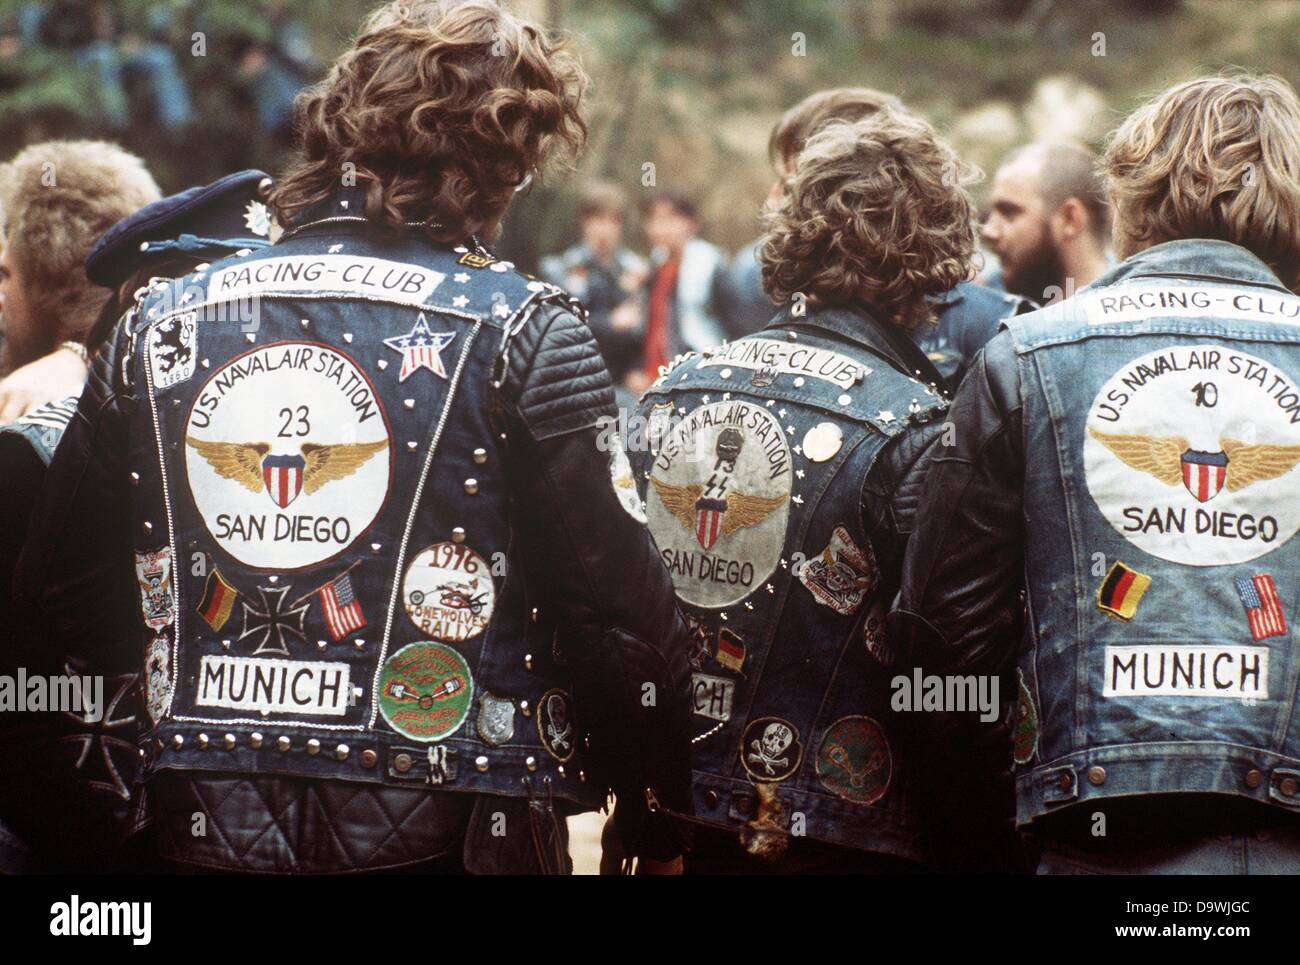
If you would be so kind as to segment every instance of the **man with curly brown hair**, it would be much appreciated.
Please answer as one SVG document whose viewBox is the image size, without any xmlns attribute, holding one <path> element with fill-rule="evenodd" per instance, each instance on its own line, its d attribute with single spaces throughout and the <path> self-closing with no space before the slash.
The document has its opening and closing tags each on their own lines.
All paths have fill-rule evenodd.
<svg viewBox="0 0 1300 965">
<path fill-rule="evenodd" d="M 918 485 L 918 461 L 938 435 L 946 404 L 941 377 L 910 336 L 930 319 L 930 299 L 970 275 L 974 236 L 972 204 L 952 174 L 966 170 L 926 121 L 885 103 L 871 117 L 822 126 L 802 147 L 759 250 L 766 290 L 781 307 L 763 331 L 720 348 L 679 358 L 648 391 L 640 409 L 650 450 L 634 459 L 652 530 L 691 628 L 695 810 L 699 824 L 688 873 L 870 873 L 910 869 L 925 858 L 915 792 L 915 760 L 907 734 L 890 711 L 893 652 L 882 623 L 897 582 Z"/>
<path fill-rule="evenodd" d="M 602 806 L 611 787 L 620 797 L 622 839 L 647 868 L 673 871 L 680 848 L 673 827 L 650 807 L 688 808 L 685 631 L 620 448 L 602 448 L 600 424 L 615 411 L 611 381 L 580 309 L 562 290 L 518 272 L 488 247 L 513 196 L 555 156 L 582 147 L 584 72 L 565 44 L 488 0 L 410 0 L 378 9 L 323 81 L 300 100 L 301 150 L 269 199 L 276 241 L 153 287 L 121 323 L 95 365 L 77 419 L 57 454 L 50 502 L 67 520 L 50 565 L 26 574 L 57 644 L 93 646 L 143 673 L 147 727 L 144 767 L 160 853 L 179 867 L 286 873 L 376 870 L 567 873 L 566 815 Z"/>
</svg>

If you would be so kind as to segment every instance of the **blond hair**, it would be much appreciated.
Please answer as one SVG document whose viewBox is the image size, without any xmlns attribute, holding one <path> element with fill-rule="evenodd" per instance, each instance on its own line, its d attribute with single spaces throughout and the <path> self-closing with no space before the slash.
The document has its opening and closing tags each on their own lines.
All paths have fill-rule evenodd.
<svg viewBox="0 0 1300 965">
<path fill-rule="evenodd" d="M 110 292 L 88 281 L 83 263 L 97 239 L 115 223 L 161 197 L 160 190 L 140 158 L 111 143 L 95 141 L 53 141 L 29 146 L 0 168 L 0 213 L 3 217 L 5 239 L 24 291 L 44 324 L 64 337 L 85 335 Z"/>
<path fill-rule="evenodd" d="M 1218 239 L 1242 246 L 1266 262 L 1290 289 L 1300 284 L 1300 104 L 1293 89 L 1280 77 L 1243 74 L 1202 78 L 1176 85 L 1132 113 L 1111 137 L 1101 162 L 1115 209 L 1116 251 L 1122 256 L 1165 241 L 1188 238 Z"/>
<path fill-rule="evenodd" d="M 781 207 L 770 215 L 759 253 L 765 290 L 777 302 L 789 301 L 797 292 L 822 304 L 843 305 L 864 298 L 889 313 L 891 323 L 912 333 L 931 318 L 926 297 L 945 292 L 970 276 L 975 243 L 973 206 L 962 185 L 976 175 L 926 121 L 901 108 L 884 105 L 874 115 L 855 122 L 832 121 L 811 136 L 799 155 Z"/>
</svg>

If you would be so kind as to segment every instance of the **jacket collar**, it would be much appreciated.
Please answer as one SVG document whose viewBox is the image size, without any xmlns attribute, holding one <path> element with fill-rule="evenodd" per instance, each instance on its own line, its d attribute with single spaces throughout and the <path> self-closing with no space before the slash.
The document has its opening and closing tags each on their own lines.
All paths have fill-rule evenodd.
<svg viewBox="0 0 1300 965">
<path fill-rule="evenodd" d="M 1225 241 L 1206 239 L 1186 239 L 1167 242 L 1145 249 L 1131 256 L 1095 280 L 1088 288 L 1106 287 L 1123 281 L 1149 277 L 1174 277 L 1213 280 L 1260 285 L 1290 293 L 1286 287 L 1261 259 L 1245 248 Z"/>
<path fill-rule="evenodd" d="M 805 330 L 811 333 L 828 334 L 861 347 L 884 360 L 903 374 L 942 388 L 946 382 L 928 357 L 911 338 L 884 321 L 885 315 L 879 308 L 862 299 L 848 306 L 828 306 L 809 308 L 804 316 L 795 316 L 790 305 L 784 305 L 763 330 Z"/>
</svg>

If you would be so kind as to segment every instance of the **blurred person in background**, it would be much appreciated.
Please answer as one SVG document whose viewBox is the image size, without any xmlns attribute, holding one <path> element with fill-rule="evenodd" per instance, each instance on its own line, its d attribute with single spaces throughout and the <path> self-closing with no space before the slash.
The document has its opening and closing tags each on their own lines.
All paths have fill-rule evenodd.
<svg viewBox="0 0 1300 965">
<path fill-rule="evenodd" d="M 0 256 L 0 315 L 4 336 L 0 356 L 0 423 L 8 422 L 53 399 L 78 392 L 85 375 L 84 340 L 109 295 L 86 277 L 83 263 L 96 240 L 117 221 L 160 197 L 159 189 L 139 158 L 106 141 L 57 141 L 28 146 L 0 170 L 0 216 L 3 220 L 4 246 Z"/>
<path fill-rule="evenodd" d="M 681 192 L 663 190 L 652 194 L 642 202 L 643 227 L 651 252 L 652 269 L 644 286 L 645 339 L 640 373 L 629 375 L 628 385 L 637 396 L 658 377 L 660 368 L 682 352 L 703 350 L 721 343 L 726 336 L 721 320 L 725 297 L 727 257 L 721 249 L 698 237 L 701 227 L 697 205 Z"/>
<path fill-rule="evenodd" d="M 995 333 L 1000 322 L 1032 307 L 1028 301 L 964 280 L 949 291 L 930 298 L 936 321 L 921 327 L 913 334 L 943 378 L 946 389 L 954 390 L 976 353 Z M 769 140 L 769 157 L 776 177 L 764 206 L 770 211 L 780 206 L 798 154 L 809 137 L 830 121 L 855 121 L 872 115 L 883 106 L 905 109 L 895 96 L 869 88 L 844 87 L 817 92 L 790 108 L 773 128 Z M 759 285 L 755 243 L 738 253 L 731 267 L 728 325 L 734 336 L 763 327 L 775 311 Z"/>
<path fill-rule="evenodd" d="M 588 313 L 588 323 L 599 345 L 619 397 L 620 408 L 635 403 L 635 396 L 626 385 L 627 376 L 638 367 L 641 359 L 644 331 L 637 295 L 648 274 L 647 262 L 622 244 L 627 200 L 625 193 L 612 183 L 591 183 L 583 190 L 578 209 L 582 241 L 559 254 L 542 258 L 539 275 L 581 300 Z"/>
<path fill-rule="evenodd" d="M 981 230 L 981 240 L 997 257 L 1001 266 L 987 281 L 1042 305 L 1067 298 L 1099 277 L 1111 265 L 1108 253 L 1112 214 L 1093 154 L 1082 148 L 1066 144 L 1029 144 L 1010 153 L 994 176 L 989 214 Z"/>
<path fill-rule="evenodd" d="M 113 678 L 107 698 L 116 702 L 102 729 L 73 715 L 0 714 L 0 871 L 128 870 L 150 860 L 147 854 L 120 854 L 133 806 L 137 803 L 138 754 L 134 742 L 144 728 L 133 674 Z M 265 246 L 269 224 L 264 203 L 270 180 L 262 171 L 245 171 L 152 203 L 118 222 L 96 242 L 84 264 L 87 278 L 110 294 L 84 343 L 92 357 L 142 288 L 161 278 L 176 277 L 240 249 Z M 48 544 L 49 517 L 31 518 L 36 496 L 47 483 L 47 468 L 77 404 L 76 395 L 40 406 L 0 431 L 0 475 L 7 496 L 0 504 L 0 622 L 4 641 L 0 672 L 11 673 L 19 667 L 58 674 L 71 667 L 84 676 L 99 672 L 92 663 L 67 664 L 33 639 L 20 639 L 22 601 L 10 597 L 10 579 L 20 547 L 29 542 L 38 555 Z M 152 673 L 144 687 L 157 689 Z"/>
</svg>

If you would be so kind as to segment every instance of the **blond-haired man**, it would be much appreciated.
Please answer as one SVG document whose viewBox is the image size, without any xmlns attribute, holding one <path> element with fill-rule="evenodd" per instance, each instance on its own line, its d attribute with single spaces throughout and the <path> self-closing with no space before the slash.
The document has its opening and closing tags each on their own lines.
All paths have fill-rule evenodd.
<svg viewBox="0 0 1300 965">
<path fill-rule="evenodd" d="M 953 403 L 954 444 L 935 457 L 906 564 L 897 622 L 928 671 L 1014 675 L 1018 706 L 1011 754 L 1017 765 L 1017 818 L 1044 841 L 1040 873 L 1081 871 L 1203 873 L 1300 871 L 1300 743 L 1294 725 L 1298 657 L 1292 629 L 1300 602 L 1300 380 L 1300 171 L 1300 101 L 1280 78 L 1241 75 L 1199 79 L 1173 87 L 1131 115 L 1113 136 L 1102 161 L 1114 207 L 1118 264 L 1081 296 L 1013 321 L 987 348 Z M 966 823 L 961 792 L 982 776 L 956 766 L 948 775 L 953 828 Z M 1027 582 L 1028 608 L 1018 598 L 1022 572 Z"/>
</svg>

